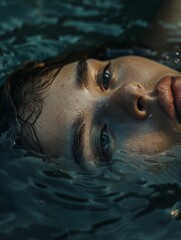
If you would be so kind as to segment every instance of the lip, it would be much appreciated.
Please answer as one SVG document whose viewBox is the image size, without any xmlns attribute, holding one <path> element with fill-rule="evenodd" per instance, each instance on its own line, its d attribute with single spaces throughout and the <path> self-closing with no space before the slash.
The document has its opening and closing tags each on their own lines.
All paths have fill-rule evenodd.
<svg viewBox="0 0 181 240">
<path fill-rule="evenodd" d="M 181 77 L 175 76 L 165 76 L 160 80 L 156 86 L 156 92 L 158 97 L 158 101 L 162 109 L 170 118 L 174 119 L 180 123 L 181 125 Z"/>
</svg>

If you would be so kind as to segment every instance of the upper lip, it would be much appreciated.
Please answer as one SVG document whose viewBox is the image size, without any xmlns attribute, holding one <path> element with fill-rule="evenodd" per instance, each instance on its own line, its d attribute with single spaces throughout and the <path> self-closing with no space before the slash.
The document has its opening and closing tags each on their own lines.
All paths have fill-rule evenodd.
<svg viewBox="0 0 181 240">
<path fill-rule="evenodd" d="M 181 123 L 181 77 L 175 76 L 165 76 L 157 83 L 156 88 L 156 92 L 158 97 L 158 101 L 162 109 L 170 118 L 175 119 L 180 123 Z"/>
</svg>

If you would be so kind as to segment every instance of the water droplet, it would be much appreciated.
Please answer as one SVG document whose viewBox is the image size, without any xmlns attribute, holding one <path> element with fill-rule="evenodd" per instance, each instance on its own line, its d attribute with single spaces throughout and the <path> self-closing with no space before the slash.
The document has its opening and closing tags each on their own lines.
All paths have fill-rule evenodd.
<svg viewBox="0 0 181 240">
<path fill-rule="evenodd" d="M 176 210 L 171 211 L 171 215 L 175 217 L 176 218 L 178 218 L 180 216 L 180 212 L 177 208 Z"/>
<path fill-rule="evenodd" d="M 178 52 L 176 52 L 177 57 L 179 55 L 181 54 Z"/>
<path fill-rule="evenodd" d="M 176 64 L 180 62 L 180 58 L 176 58 L 178 59 L 175 59 L 175 62 Z"/>
<path fill-rule="evenodd" d="M 153 114 L 151 114 L 147 117 L 149 118 L 153 117 Z"/>
</svg>

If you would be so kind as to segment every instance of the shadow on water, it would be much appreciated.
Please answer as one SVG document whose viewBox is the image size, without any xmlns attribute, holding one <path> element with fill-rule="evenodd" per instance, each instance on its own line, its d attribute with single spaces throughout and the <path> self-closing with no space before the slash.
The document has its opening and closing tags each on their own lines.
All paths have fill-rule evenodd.
<svg viewBox="0 0 181 240">
<path fill-rule="evenodd" d="M 58 163 L 44 163 L 40 159 L 27 155 L 25 150 L 14 148 L 14 140 L 7 132 L 1 135 L 0 142 L 1 153 L 0 158 L 1 167 L 0 172 L 0 239 L 4 240 L 69 239 L 78 240 L 82 239 L 149 240 L 153 239 L 176 240 L 181 238 L 180 218 L 175 218 L 170 214 L 173 209 L 181 209 L 181 187 L 180 183 L 181 155 L 180 145 L 175 146 L 166 152 L 153 157 L 141 156 L 134 154 L 129 154 L 123 151 L 116 154 L 113 165 L 108 166 L 99 166 L 95 173 L 91 174 L 81 171 L 66 171 L 61 170 L 63 158 L 58 159 Z M 150 0 L 146 1 L 107 1 L 96 0 L 72 1 L 45 1 L 41 0 L 19 1 L 13 1 L 1 0 L 0 5 L 1 12 L 0 21 L 0 37 L 1 41 L 0 52 L 0 76 L 2 84 L 10 72 L 23 62 L 29 60 L 40 60 L 62 54 L 78 45 L 85 49 L 91 46 L 109 45 L 114 47 L 108 50 L 107 55 L 112 57 L 127 53 L 140 55 L 158 59 L 161 63 L 180 69 L 180 53 L 181 21 L 178 13 L 181 6 L 177 1 Z M 135 46 L 141 46 L 141 49 Z"/>
</svg>

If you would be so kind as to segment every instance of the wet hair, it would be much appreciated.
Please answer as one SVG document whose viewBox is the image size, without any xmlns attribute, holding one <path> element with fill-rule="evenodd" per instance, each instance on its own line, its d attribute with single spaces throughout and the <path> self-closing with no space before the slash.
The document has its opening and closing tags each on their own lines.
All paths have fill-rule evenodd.
<svg viewBox="0 0 181 240">
<path fill-rule="evenodd" d="M 43 153 L 43 150 L 36 135 L 34 124 L 38 118 L 41 113 L 42 109 L 42 95 L 45 90 L 49 87 L 61 69 L 61 67 L 57 65 L 47 65 L 44 63 L 40 63 L 30 62 L 25 64 L 12 73 L 9 77 L 4 85 L 1 90 L 1 115 L 5 115 L 4 116 L 7 122 L 5 123 L 9 125 L 8 127 L 16 120 L 18 121 L 20 126 L 20 131 L 16 134 L 18 134 L 18 144 L 22 145 L 23 147 L 31 149 L 37 152 Z"/>
</svg>

